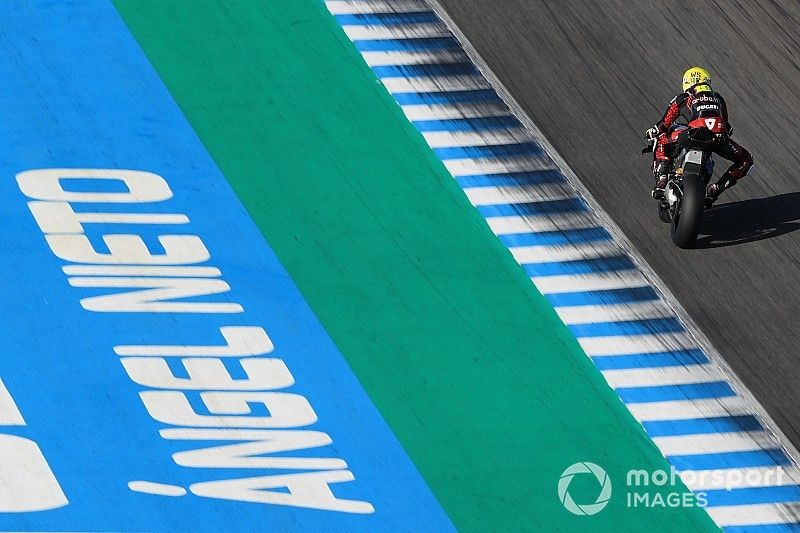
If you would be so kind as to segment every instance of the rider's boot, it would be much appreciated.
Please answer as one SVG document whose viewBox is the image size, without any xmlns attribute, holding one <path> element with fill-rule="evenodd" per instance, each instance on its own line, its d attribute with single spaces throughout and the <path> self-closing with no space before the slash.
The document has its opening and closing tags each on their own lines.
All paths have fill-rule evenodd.
<svg viewBox="0 0 800 533">
<path fill-rule="evenodd" d="M 726 172 L 717 182 L 709 185 L 706 191 L 706 201 L 712 203 L 722 194 L 722 192 L 732 187 L 737 183 L 737 179 L 731 176 Z"/>
<path fill-rule="evenodd" d="M 657 161 L 654 165 L 654 177 L 656 181 L 655 185 L 651 193 L 654 199 L 660 200 L 664 198 L 665 189 L 668 179 L 669 165 L 669 161 Z"/>
</svg>

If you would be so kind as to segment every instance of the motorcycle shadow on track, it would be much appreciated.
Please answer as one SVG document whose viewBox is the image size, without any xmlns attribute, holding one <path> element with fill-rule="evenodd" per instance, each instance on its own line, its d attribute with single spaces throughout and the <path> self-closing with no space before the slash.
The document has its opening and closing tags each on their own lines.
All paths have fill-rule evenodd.
<svg viewBox="0 0 800 533">
<path fill-rule="evenodd" d="M 717 205 L 704 212 L 695 248 L 716 248 L 741 244 L 767 239 L 790 233 L 800 228 L 800 192 L 793 192 L 765 198 L 753 199 Z"/>
</svg>

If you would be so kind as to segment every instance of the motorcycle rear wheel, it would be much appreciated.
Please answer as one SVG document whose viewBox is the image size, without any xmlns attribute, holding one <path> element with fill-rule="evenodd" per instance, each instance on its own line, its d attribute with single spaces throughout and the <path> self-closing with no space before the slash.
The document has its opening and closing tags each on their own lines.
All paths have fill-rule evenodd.
<svg viewBox="0 0 800 533">
<path fill-rule="evenodd" d="M 680 206 L 672 220 L 671 229 L 671 236 L 674 244 L 681 248 L 690 248 L 695 244 L 698 232 L 705 199 L 705 190 L 704 181 L 698 172 L 685 172 L 683 179 L 683 193 Z"/>
</svg>

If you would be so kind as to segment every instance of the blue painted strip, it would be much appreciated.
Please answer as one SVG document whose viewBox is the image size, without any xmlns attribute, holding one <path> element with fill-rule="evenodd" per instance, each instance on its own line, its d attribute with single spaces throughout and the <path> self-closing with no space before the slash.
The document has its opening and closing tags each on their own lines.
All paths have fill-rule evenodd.
<svg viewBox="0 0 800 533">
<path fill-rule="evenodd" d="M 705 491 L 708 507 L 715 506 L 743 505 L 775 503 L 784 503 L 800 501 L 800 486 L 796 485 L 789 485 L 787 486 L 757 487 L 726 490 L 726 489 L 711 490 Z"/>
<path fill-rule="evenodd" d="M 590 305 L 604 305 L 638 303 L 658 300 L 659 297 L 656 291 L 650 286 L 618 289 L 547 294 L 546 297 L 551 304 L 555 307 L 577 306 Z"/>
<path fill-rule="evenodd" d="M 463 188 L 512 186 L 537 185 L 543 184 L 560 183 L 567 180 L 559 170 L 547 169 L 547 170 L 501 174 L 487 174 L 460 176 L 455 178 L 458 184 Z"/>
<path fill-rule="evenodd" d="M 539 157 L 544 154 L 543 148 L 535 143 L 518 143 L 518 144 L 483 146 L 454 147 L 438 148 L 433 150 L 441 160 L 473 158 L 494 158 L 524 156 Z"/>
<path fill-rule="evenodd" d="M 647 433 L 652 437 L 671 436 L 697 434 L 738 432 L 755 431 L 763 429 L 757 418 L 752 415 L 737 415 L 705 418 L 655 421 L 646 421 L 642 423 Z"/>
<path fill-rule="evenodd" d="M 624 387 L 615 389 L 624 403 L 646 403 L 664 401 L 717 398 L 735 396 L 736 394 L 728 383 L 723 381 L 705 383 L 684 385 L 647 386 L 639 387 Z"/>
<path fill-rule="evenodd" d="M 678 318 L 673 317 L 661 318 L 628 321 L 610 322 L 591 323 L 568 325 L 570 330 L 576 338 L 628 335 L 637 335 L 656 334 L 678 332 L 685 331 Z"/>
<path fill-rule="evenodd" d="M 354 14 L 349 14 L 335 15 L 335 18 L 339 24 L 343 26 L 350 25 L 363 25 L 368 26 L 391 25 L 425 24 L 437 23 L 441 21 L 433 11 L 424 11 L 422 12 L 390 13 Z"/>
<path fill-rule="evenodd" d="M 476 208 L 484 218 L 512 216 L 539 215 L 544 215 L 560 213 L 581 212 L 588 211 L 588 205 L 580 198 L 577 197 L 568 199 L 511 204 L 499 204 L 480 206 Z"/>
<path fill-rule="evenodd" d="M 480 89 L 476 90 L 441 92 L 423 92 L 393 93 L 392 95 L 399 105 L 430 105 L 454 103 L 485 103 L 502 101 L 495 91 L 491 89 Z"/>
<path fill-rule="evenodd" d="M 627 256 L 617 256 L 613 257 L 604 257 L 586 260 L 566 261 L 539 263 L 529 263 L 522 265 L 528 275 L 532 277 L 594 273 L 611 272 L 616 271 L 631 270 L 636 268 L 632 260 Z"/>
<path fill-rule="evenodd" d="M 452 50 L 462 50 L 457 40 L 452 37 L 435 37 L 431 38 L 391 39 L 369 40 L 353 40 L 355 46 L 360 52 L 383 51 L 429 51 Z"/>
<path fill-rule="evenodd" d="M 643 368 L 658 368 L 707 363 L 709 360 L 701 350 L 697 349 L 680 350 L 647 354 L 636 354 L 620 356 L 592 356 L 591 358 L 599 370 L 613 370 Z"/>
<path fill-rule="evenodd" d="M 543 232 L 515 234 L 510 234 L 499 236 L 499 239 L 508 247 L 575 244 L 610 240 L 611 236 L 603 227 L 593 227 L 571 230 Z"/>
<path fill-rule="evenodd" d="M 788 523 L 784 524 L 770 524 L 722 527 L 723 533 L 795 533 L 800 532 L 800 523 Z"/>
<path fill-rule="evenodd" d="M 419 132 L 445 131 L 478 131 L 502 129 L 521 127 L 521 123 L 512 115 L 507 116 L 464 119 L 429 120 L 411 121 Z"/>
<path fill-rule="evenodd" d="M 444 76 L 473 75 L 479 73 L 478 69 L 471 63 L 448 63 L 444 64 L 395 65 L 379 66 L 372 67 L 373 72 L 380 78 L 404 77 L 407 78 L 431 76 Z"/>
<path fill-rule="evenodd" d="M 7 281 L 0 304 L 0 324 L 3 354 L 0 360 L 0 376 L 23 414 L 26 425 L 0 430 L 37 444 L 67 501 L 44 499 L 51 509 L 0 514 L 0 531 L 150 531 L 243 532 L 266 528 L 277 531 L 314 531 L 453 530 L 450 521 L 204 147 L 110 1 L 91 2 L 41 2 L 22 8 L 1 6 L 0 71 L 2 75 L 0 194 L 4 244 L 15 250 L 12 261 L 0 261 L 0 276 Z M 57 258 L 46 242 L 14 177 L 17 172 L 52 168 L 135 169 L 146 172 L 171 193 L 144 203 L 91 204 L 99 212 L 186 214 L 191 222 L 183 225 L 87 224 L 83 229 L 89 242 L 102 244 L 103 234 L 139 234 L 155 254 L 165 253 L 155 237 L 162 234 L 194 235 L 203 253 L 190 260 L 220 268 L 225 292 L 182 299 L 183 305 L 207 305 L 187 312 L 134 308 L 127 302 L 88 306 L 86 298 L 141 294 L 137 288 L 71 287 L 61 268 L 68 261 Z M 246 353 L 248 363 L 280 363 L 266 384 L 263 372 L 252 373 L 250 383 L 263 383 L 261 390 L 241 391 L 218 380 L 213 395 L 229 400 L 227 407 L 205 405 L 199 391 L 172 381 L 166 388 L 134 381 L 113 349 L 120 345 L 225 346 L 220 327 L 255 329 L 271 341 L 261 355 Z M 289 440 L 282 458 L 335 458 L 343 461 L 328 481 L 336 499 L 369 502 L 354 509 L 324 510 L 277 504 L 267 498 L 273 490 L 288 498 L 285 487 L 267 488 L 271 476 L 289 475 L 300 484 L 311 468 L 276 468 L 265 463 L 276 454 L 254 455 L 258 468 L 227 468 L 225 452 L 190 468 L 175 462 L 174 453 L 247 442 L 225 429 L 208 432 L 208 426 L 276 428 L 290 440 L 297 430 L 321 431 L 319 441 Z M 135 480 L 172 485 L 175 497 L 137 492 Z M 244 378 L 243 359 L 228 356 L 217 361 L 236 379 Z M 209 441 L 162 437 L 161 430 L 183 430 L 204 432 Z M 8 440 L 0 438 L 0 472 L 9 472 Z M 179 357 L 169 357 L 168 366 L 181 381 L 188 377 Z M 70 184 L 85 193 L 100 180 L 83 178 Z M 177 301 L 161 293 L 165 306 Z M 40 481 L 46 476 L 36 475 L 25 479 Z M 156 404 L 161 415 L 149 415 Z"/>
<path fill-rule="evenodd" d="M 752 468 L 766 466 L 781 466 L 790 464 L 790 460 L 781 449 L 767 449 L 750 451 L 684 455 L 667 456 L 669 463 L 678 470 L 711 470 L 735 468 Z"/>
</svg>

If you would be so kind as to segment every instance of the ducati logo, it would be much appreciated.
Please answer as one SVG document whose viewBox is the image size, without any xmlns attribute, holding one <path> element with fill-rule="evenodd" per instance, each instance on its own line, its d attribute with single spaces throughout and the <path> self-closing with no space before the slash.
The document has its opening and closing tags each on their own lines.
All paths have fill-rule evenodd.
<svg viewBox="0 0 800 533">
<path fill-rule="evenodd" d="M 709 119 L 705 119 L 705 123 L 708 129 L 713 130 L 716 124 L 716 119 L 714 118 L 707 118 Z"/>
</svg>

